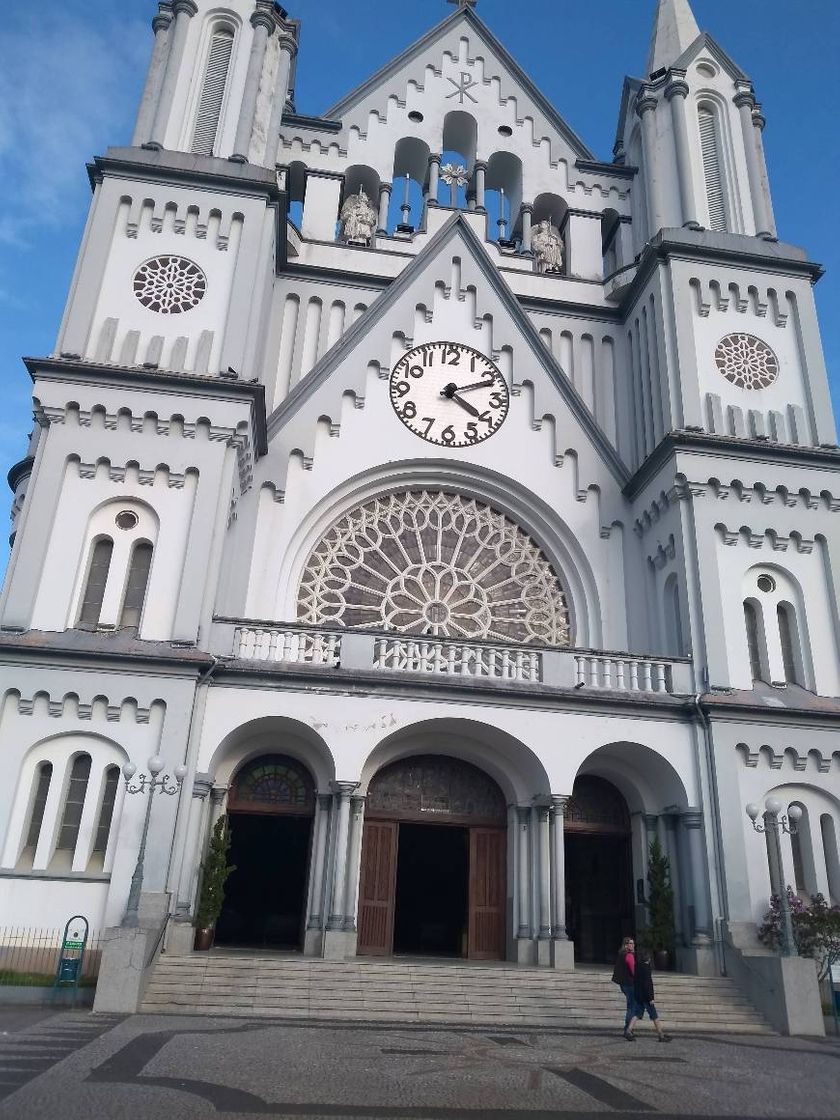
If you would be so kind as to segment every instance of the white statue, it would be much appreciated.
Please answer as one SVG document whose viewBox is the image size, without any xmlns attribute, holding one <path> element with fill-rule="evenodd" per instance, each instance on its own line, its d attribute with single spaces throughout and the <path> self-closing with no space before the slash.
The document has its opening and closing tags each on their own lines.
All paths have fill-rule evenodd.
<svg viewBox="0 0 840 1120">
<path fill-rule="evenodd" d="M 553 226 L 549 220 L 541 220 L 532 232 L 531 247 L 535 255 L 539 271 L 546 273 L 562 271 L 564 243 L 557 228 Z"/>
<path fill-rule="evenodd" d="M 339 216 L 341 237 L 349 244 L 370 245 L 376 228 L 378 214 L 361 185 L 358 194 L 348 196 L 343 205 Z"/>
</svg>

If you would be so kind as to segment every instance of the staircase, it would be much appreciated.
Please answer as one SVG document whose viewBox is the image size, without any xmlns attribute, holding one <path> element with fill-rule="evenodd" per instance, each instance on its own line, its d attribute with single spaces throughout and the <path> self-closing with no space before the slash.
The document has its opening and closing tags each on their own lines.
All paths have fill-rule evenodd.
<svg viewBox="0 0 840 1120">
<path fill-rule="evenodd" d="M 337 962 L 311 959 L 215 952 L 158 958 L 140 1010 L 149 1013 L 196 1014 L 293 1019 L 350 1020 L 381 1023 L 492 1026 L 620 1029 L 625 1004 L 608 971 L 580 968 L 572 973 L 499 964 L 477 964 L 400 960 L 378 961 L 360 959 Z M 664 1023 L 675 1031 L 773 1033 L 765 1021 L 743 997 L 730 979 L 655 974 L 656 1002 Z"/>
</svg>

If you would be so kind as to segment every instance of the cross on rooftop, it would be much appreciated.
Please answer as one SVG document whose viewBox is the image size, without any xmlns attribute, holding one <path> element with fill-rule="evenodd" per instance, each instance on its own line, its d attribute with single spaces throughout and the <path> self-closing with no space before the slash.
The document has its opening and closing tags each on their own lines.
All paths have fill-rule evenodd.
<svg viewBox="0 0 840 1120">
<path fill-rule="evenodd" d="M 447 0 L 447 3 L 456 5 L 458 8 L 475 7 L 476 6 L 477 0 Z"/>
</svg>

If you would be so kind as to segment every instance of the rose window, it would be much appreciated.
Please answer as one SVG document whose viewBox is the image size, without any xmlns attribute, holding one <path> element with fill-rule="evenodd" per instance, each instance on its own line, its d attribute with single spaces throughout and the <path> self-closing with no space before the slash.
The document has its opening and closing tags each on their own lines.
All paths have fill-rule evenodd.
<svg viewBox="0 0 840 1120">
<path fill-rule="evenodd" d="M 748 389 L 760 389 L 768 387 L 777 379 L 779 371 L 778 358 L 768 344 L 755 336 L 745 333 L 734 333 L 726 336 L 719 342 L 715 352 L 715 360 L 719 370 L 726 379 L 737 386 Z"/>
<path fill-rule="evenodd" d="M 168 255 L 152 258 L 138 267 L 132 280 L 134 294 L 144 307 L 162 314 L 174 314 L 188 311 L 197 305 L 205 294 L 207 284 L 205 275 L 198 265 L 184 257 Z"/>
<path fill-rule="evenodd" d="M 346 515 L 330 529 L 308 558 L 298 594 L 298 617 L 302 622 L 390 630 L 412 634 L 560 645 L 569 644 L 568 606 L 562 585 L 539 546 L 509 518 L 481 502 L 458 495 L 425 490 L 390 495 L 367 502 Z"/>
</svg>

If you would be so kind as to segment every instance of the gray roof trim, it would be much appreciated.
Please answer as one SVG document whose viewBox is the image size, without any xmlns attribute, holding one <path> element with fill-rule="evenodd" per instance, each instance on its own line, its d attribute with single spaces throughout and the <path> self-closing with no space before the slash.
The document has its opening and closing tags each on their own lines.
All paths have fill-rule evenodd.
<svg viewBox="0 0 840 1120">
<path fill-rule="evenodd" d="M 401 67 L 412 60 L 445 33 L 460 22 L 467 22 L 479 34 L 540 108 L 546 117 L 580 157 L 589 160 L 597 158 L 570 127 L 470 6 L 458 8 L 344 97 L 325 111 L 325 115 L 331 117 L 341 117 Z"/>
<path fill-rule="evenodd" d="M 699 432 L 679 430 L 668 433 L 625 485 L 623 493 L 630 500 L 635 499 L 677 452 L 684 451 L 721 457 L 731 464 L 735 462 L 780 462 L 805 468 L 818 468 L 835 470 L 840 468 L 840 447 L 809 447 Z"/>
<path fill-rule="evenodd" d="M 281 127 L 288 126 L 294 129 L 300 129 L 339 133 L 343 126 L 341 121 L 328 118 L 289 112 L 283 115 L 281 122 Z"/>
<path fill-rule="evenodd" d="M 723 49 L 709 33 L 702 32 L 671 65 L 669 69 L 687 69 L 689 63 L 704 49 L 708 50 L 732 76 L 734 80 L 747 82 L 751 81 L 748 76 Z"/>
<path fill-rule="evenodd" d="M 0 631 L 0 659 L 6 662 L 15 661 L 23 666 L 45 661 L 73 664 L 92 661 L 99 663 L 116 662 L 121 668 L 124 664 L 163 669 L 169 671 L 181 669 L 184 676 L 196 675 L 214 663 L 213 655 L 190 646 L 180 647 L 167 642 L 138 640 L 135 633 L 124 631 L 104 633 L 72 629 L 61 632 L 39 631 L 31 630 L 23 632 Z"/>
<path fill-rule="evenodd" d="M 630 110 L 633 98 L 638 91 L 645 83 L 638 79 L 627 76 L 623 82 L 614 146 L 617 147 L 623 143 L 625 130 L 626 118 Z"/>
<path fill-rule="evenodd" d="M 329 379 L 333 371 L 375 322 L 382 319 L 444 245 L 458 234 L 462 237 L 490 287 L 501 301 L 515 322 L 539 363 L 545 368 L 559 393 L 610 469 L 620 486 L 624 486 L 630 478 L 630 472 L 588 410 L 584 402 L 540 338 L 538 331 L 509 288 L 503 281 L 480 241 L 461 212 L 455 212 L 416 258 L 322 358 L 305 378 L 298 382 L 284 402 L 269 416 L 267 424 L 269 437 L 279 430 L 303 405 L 309 397 Z"/>
<path fill-rule="evenodd" d="M 135 147 L 112 147 L 107 149 L 105 156 L 98 156 L 86 166 L 92 189 L 108 175 L 119 175 L 191 186 L 207 186 L 240 194 L 266 198 L 269 202 L 280 203 L 284 193 L 279 189 L 275 170 L 215 157 L 208 157 L 187 153 Z"/>
<path fill-rule="evenodd" d="M 23 360 L 33 382 L 39 377 L 55 380 L 77 380 L 105 386 L 119 384 L 150 390 L 166 389 L 180 394 L 205 398 L 216 396 L 221 399 L 250 398 L 255 452 L 262 456 L 267 450 L 265 411 L 265 386 L 256 379 L 252 381 L 101 364 L 78 359 L 25 357 Z"/>
<path fill-rule="evenodd" d="M 610 163 L 594 160 L 576 159 L 575 166 L 580 172 L 592 173 L 622 179 L 632 179 L 639 173 L 639 167 Z"/>
</svg>

